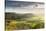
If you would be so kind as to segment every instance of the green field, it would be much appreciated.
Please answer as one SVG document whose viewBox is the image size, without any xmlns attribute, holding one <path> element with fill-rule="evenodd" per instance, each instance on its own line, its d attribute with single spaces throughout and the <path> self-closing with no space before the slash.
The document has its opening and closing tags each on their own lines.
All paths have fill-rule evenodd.
<svg viewBox="0 0 46 31">
<path fill-rule="evenodd" d="M 16 14 L 12 13 L 14 14 L 8 13 L 10 14 L 6 13 L 5 16 L 6 14 L 5 19 L 6 28 L 4 29 L 9 30 L 21 30 L 34 29 L 40 29 L 44 28 L 44 17 L 42 16 L 36 16 L 32 14 L 23 14 L 25 15 L 21 14 L 22 15 L 18 14 Z M 14 16 L 14 17 L 13 18 L 13 16 Z"/>
</svg>

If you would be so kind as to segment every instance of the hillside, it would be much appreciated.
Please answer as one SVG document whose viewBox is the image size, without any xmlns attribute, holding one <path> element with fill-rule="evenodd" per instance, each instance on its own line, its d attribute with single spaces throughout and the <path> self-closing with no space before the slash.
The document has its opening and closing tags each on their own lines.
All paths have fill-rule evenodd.
<svg viewBox="0 0 46 31">
<path fill-rule="evenodd" d="M 35 15 L 31 13 L 20 14 L 18 13 L 5 13 L 5 24 L 6 22 L 5 26 L 6 24 L 6 29 L 10 30 L 9 29 L 17 30 L 30 29 L 39 29 L 44 28 L 44 19 L 41 17 Z"/>
<path fill-rule="evenodd" d="M 27 13 L 23 14 L 13 13 L 5 13 L 6 17 L 5 15 L 5 19 L 12 19 L 10 20 L 14 19 L 12 20 L 20 19 L 29 18 L 35 15 L 31 14 L 33 13 Z"/>
</svg>

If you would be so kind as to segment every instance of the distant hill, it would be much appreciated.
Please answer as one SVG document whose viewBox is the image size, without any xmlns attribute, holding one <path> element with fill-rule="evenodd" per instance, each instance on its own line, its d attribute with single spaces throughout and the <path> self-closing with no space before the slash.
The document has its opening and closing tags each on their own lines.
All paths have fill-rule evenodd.
<svg viewBox="0 0 46 31">
<path fill-rule="evenodd" d="M 35 16 L 31 13 L 27 13 L 23 14 L 13 13 L 5 13 L 5 19 L 10 19 L 14 20 L 19 19 L 29 18 L 33 16 Z"/>
</svg>

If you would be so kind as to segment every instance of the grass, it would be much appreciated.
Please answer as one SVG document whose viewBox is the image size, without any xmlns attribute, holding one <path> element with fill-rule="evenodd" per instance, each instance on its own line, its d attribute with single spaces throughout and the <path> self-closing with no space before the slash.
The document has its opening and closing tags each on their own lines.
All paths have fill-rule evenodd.
<svg viewBox="0 0 46 31">
<path fill-rule="evenodd" d="M 42 21 L 44 21 L 43 17 L 32 17 L 31 20 L 19 21 L 14 20 L 10 20 L 10 22 L 8 26 L 7 25 L 6 23 L 6 29 L 7 31 L 10 30 L 20 30 L 31 29 L 39 29 L 44 28 L 44 22 Z"/>
</svg>

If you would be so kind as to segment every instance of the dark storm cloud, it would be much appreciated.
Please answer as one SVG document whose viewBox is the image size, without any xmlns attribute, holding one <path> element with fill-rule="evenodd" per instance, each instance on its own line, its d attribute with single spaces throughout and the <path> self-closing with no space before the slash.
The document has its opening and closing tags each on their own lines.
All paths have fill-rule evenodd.
<svg viewBox="0 0 46 31">
<path fill-rule="evenodd" d="M 26 7 L 30 5 L 30 6 L 35 5 L 37 6 L 37 4 L 45 4 L 42 2 L 43 3 L 37 2 L 31 2 L 19 1 L 12 1 L 6 0 L 5 4 L 6 2 L 6 5 L 4 6 L 9 7 L 16 7 L 14 8 L 19 7 Z"/>
</svg>

